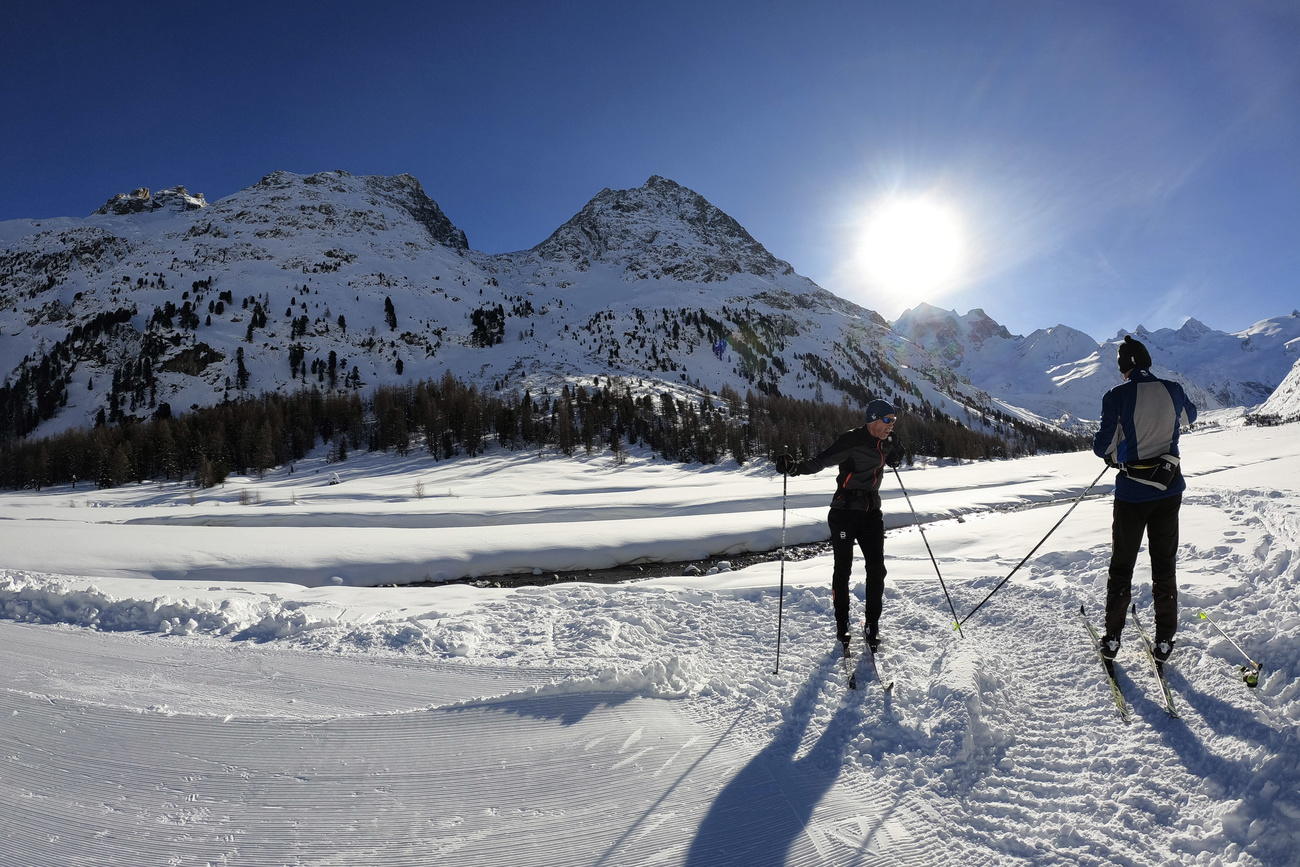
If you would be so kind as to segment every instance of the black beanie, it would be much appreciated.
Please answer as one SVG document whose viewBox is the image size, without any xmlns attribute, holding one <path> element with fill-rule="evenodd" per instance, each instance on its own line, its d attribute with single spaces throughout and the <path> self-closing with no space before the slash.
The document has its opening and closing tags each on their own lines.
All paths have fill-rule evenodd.
<svg viewBox="0 0 1300 867">
<path fill-rule="evenodd" d="M 1152 364 L 1152 359 L 1146 347 L 1139 341 L 1135 339 L 1130 335 L 1126 335 L 1123 342 L 1119 345 L 1117 361 L 1121 374 L 1126 374 L 1135 369 L 1145 370 L 1150 368 Z"/>
</svg>

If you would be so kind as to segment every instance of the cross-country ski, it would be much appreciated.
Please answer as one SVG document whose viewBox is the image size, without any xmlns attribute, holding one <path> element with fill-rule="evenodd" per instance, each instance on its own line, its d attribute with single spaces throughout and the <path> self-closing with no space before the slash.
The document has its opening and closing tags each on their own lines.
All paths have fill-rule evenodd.
<svg viewBox="0 0 1300 867">
<path fill-rule="evenodd" d="M 1166 661 L 1156 657 L 1157 649 L 1152 639 L 1140 620 L 1135 604 L 1132 609 L 1132 617 L 1134 624 L 1138 630 L 1145 654 L 1149 662 L 1161 693 L 1161 697 L 1165 710 L 1171 718 L 1180 718 L 1175 706 L 1174 697 L 1166 676 L 1164 668 Z"/>
<path fill-rule="evenodd" d="M 1081 604 L 1078 615 L 1085 627 L 1089 636 L 1091 646 L 1103 668 L 1108 686 L 1117 711 L 1122 721 L 1127 724 L 1131 722 L 1131 710 L 1123 694 L 1122 689 L 1118 681 L 1116 669 L 1113 658 L 1107 658 L 1103 651 L 1101 636 L 1088 618 L 1084 607 Z"/>
<path fill-rule="evenodd" d="M 893 678 L 886 678 L 885 669 L 881 659 L 882 654 L 879 648 L 872 648 L 868 647 L 868 653 L 875 676 L 876 681 L 880 684 L 881 688 L 887 692 L 892 690 L 894 683 Z"/>
</svg>

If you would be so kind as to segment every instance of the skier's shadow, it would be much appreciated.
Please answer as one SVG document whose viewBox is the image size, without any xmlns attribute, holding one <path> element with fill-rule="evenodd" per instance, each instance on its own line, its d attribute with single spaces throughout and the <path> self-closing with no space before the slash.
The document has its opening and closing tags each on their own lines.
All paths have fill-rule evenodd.
<svg viewBox="0 0 1300 867">
<path fill-rule="evenodd" d="M 1239 735 L 1262 746 L 1272 755 L 1255 768 L 1247 755 L 1235 760 L 1218 754 L 1189 728 L 1185 720 L 1168 718 L 1162 703 L 1141 696 L 1134 704 L 1134 709 L 1150 720 L 1167 746 L 1179 756 L 1189 773 L 1213 783 L 1222 792 L 1216 796 L 1220 803 L 1237 805 L 1221 815 L 1223 834 L 1230 841 L 1267 863 L 1294 863 L 1293 831 L 1296 821 L 1274 809 L 1273 793 L 1291 786 L 1300 775 L 1300 744 L 1294 729 L 1275 730 L 1250 718 L 1246 712 L 1198 689 L 1176 671 L 1168 675 L 1171 684 L 1204 721 L 1221 734 Z M 1262 833 L 1255 825 L 1255 819 L 1263 820 L 1265 829 Z"/>
<path fill-rule="evenodd" d="M 769 745 L 756 755 L 718 794 L 698 829 L 685 859 L 686 867 L 714 867 L 731 864 L 758 867 L 787 864 L 790 851 L 805 829 L 815 808 L 836 782 L 843 764 L 843 749 L 861 723 L 862 702 L 850 700 L 841 703 L 815 744 L 803 756 L 796 758 L 816 705 L 815 696 L 828 674 L 841 671 L 833 657 L 817 669 L 792 702 L 791 713 Z"/>
<path fill-rule="evenodd" d="M 1175 668 L 1167 677 L 1178 694 L 1182 695 L 1187 704 L 1198 712 L 1204 721 L 1221 734 L 1232 734 L 1246 738 L 1258 744 L 1276 749 L 1282 740 L 1294 738 L 1294 733 L 1272 728 L 1259 722 L 1248 712 L 1198 688 Z M 1247 689 L 1243 683 L 1233 688 Z"/>
</svg>

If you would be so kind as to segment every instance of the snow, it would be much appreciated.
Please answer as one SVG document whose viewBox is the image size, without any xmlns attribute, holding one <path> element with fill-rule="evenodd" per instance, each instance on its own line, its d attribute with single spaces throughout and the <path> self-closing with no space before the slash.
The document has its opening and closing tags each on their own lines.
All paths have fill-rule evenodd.
<svg viewBox="0 0 1300 867">
<path fill-rule="evenodd" d="M 888 531 L 883 663 L 897 684 L 886 694 L 860 662 L 860 690 L 849 693 L 833 653 L 829 555 L 617 584 L 573 581 L 510 589 L 487 581 L 380 588 L 396 580 L 560 572 L 666 559 L 719 560 L 781 544 L 782 480 L 766 466 L 707 468 L 505 453 L 448 461 L 361 454 L 340 465 L 315 459 L 206 492 L 169 484 L 0 494 L 0 718 L 0 863 L 341 864 L 1197 864 L 1289 865 L 1300 847 L 1300 513 L 1300 453 L 1295 426 L 1244 427 L 1239 418 L 1184 436 L 1180 635 L 1170 680 L 1183 718 L 1167 718 L 1131 626 L 1118 663 L 1135 719 L 1122 725 L 1075 613 L 1082 603 L 1099 623 L 1109 551 L 1109 476 L 957 635 L 933 566 L 896 482 L 885 485 Z M 1090 454 L 916 468 L 901 473 L 960 615 L 970 610 L 1035 546 L 1101 469 Z M 791 478 L 785 495 L 787 543 L 822 540 L 832 477 Z M 1239 682 L 1240 654 L 1197 616 L 1205 610 L 1265 668 L 1256 691 Z M 1140 562 L 1134 600 L 1149 627 L 1150 591 Z M 778 594 L 783 586 L 780 669 L 776 670 Z"/>
<path fill-rule="evenodd" d="M 1291 370 L 1266 401 L 1256 411 L 1262 415 L 1272 416 L 1284 420 L 1293 420 L 1300 416 L 1300 358 L 1298 358 Z M 1300 354 L 1300 337 L 1287 346 L 1293 348 Z"/>
</svg>

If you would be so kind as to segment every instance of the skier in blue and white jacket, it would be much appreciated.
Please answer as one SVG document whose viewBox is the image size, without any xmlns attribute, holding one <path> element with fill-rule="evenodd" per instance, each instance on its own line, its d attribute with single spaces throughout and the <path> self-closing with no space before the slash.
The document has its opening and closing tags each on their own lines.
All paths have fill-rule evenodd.
<svg viewBox="0 0 1300 867">
<path fill-rule="evenodd" d="M 1151 563 L 1155 629 L 1155 655 L 1162 663 L 1172 651 L 1177 624 L 1176 564 L 1181 500 L 1185 487 L 1178 447 L 1180 427 L 1194 422 L 1198 411 L 1178 383 L 1158 378 L 1150 372 L 1152 361 L 1147 348 L 1128 334 L 1118 349 L 1117 362 L 1125 382 L 1109 390 L 1103 397 L 1101 423 L 1093 442 L 1093 452 L 1120 471 L 1116 480 L 1112 532 L 1112 555 L 1109 563 L 1103 656 L 1113 659 L 1118 650 L 1131 597 L 1132 576 L 1144 533 L 1147 538 Z"/>
</svg>

